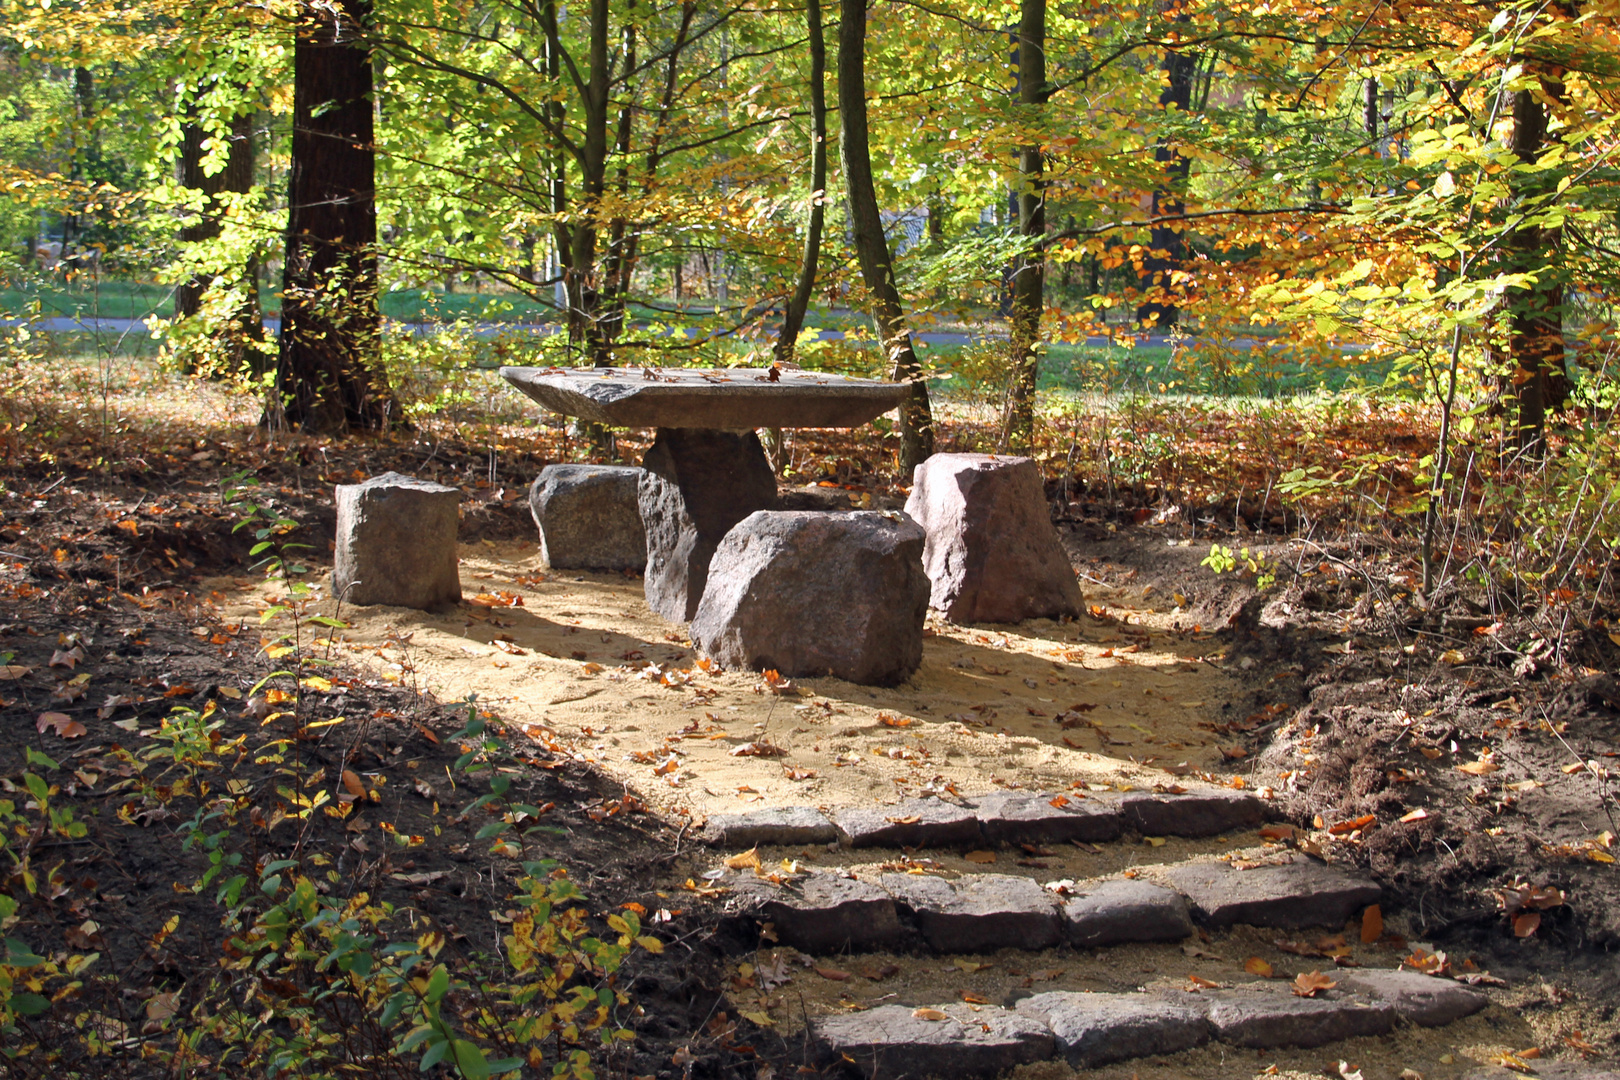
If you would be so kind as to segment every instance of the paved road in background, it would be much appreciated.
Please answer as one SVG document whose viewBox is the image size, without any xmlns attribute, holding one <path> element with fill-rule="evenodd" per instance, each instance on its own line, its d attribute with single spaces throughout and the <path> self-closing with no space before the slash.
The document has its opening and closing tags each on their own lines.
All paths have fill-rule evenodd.
<svg viewBox="0 0 1620 1080">
<path fill-rule="evenodd" d="M 145 319 L 125 319 L 53 317 L 31 321 L 29 325 L 41 331 L 53 333 L 92 333 L 117 338 L 150 333 Z M 1006 339 L 1003 332 L 972 333 L 951 331 L 920 331 L 913 334 L 914 340 L 929 345 L 967 345 L 975 341 Z M 511 323 L 480 323 L 475 331 L 481 336 L 494 336 L 505 333 L 548 335 L 561 331 L 553 324 Z M 443 326 L 432 323 L 408 323 L 389 320 L 385 322 L 385 332 L 424 335 L 438 332 Z M 1169 346 L 1175 342 L 1168 335 L 1152 335 L 1135 339 L 1138 346 Z M 847 336 L 844 330 L 824 329 L 818 332 L 820 341 L 841 340 Z M 1110 339 L 1100 336 L 1086 338 L 1085 345 L 1099 347 L 1110 345 Z M 266 330 L 272 334 L 279 330 L 279 321 L 272 319 L 265 322 Z M 1239 339 L 1228 343 L 1235 347 L 1246 348 L 1254 342 L 1248 339 Z M 18 325 L 21 320 L 0 320 L 0 325 Z"/>
</svg>

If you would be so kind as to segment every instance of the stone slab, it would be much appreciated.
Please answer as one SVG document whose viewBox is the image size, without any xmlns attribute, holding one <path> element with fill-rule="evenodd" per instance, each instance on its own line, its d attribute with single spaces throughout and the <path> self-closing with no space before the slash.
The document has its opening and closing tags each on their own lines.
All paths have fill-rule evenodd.
<svg viewBox="0 0 1620 1080">
<path fill-rule="evenodd" d="M 459 602 L 461 595 L 456 544 L 460 497 L 459 489 L 391 472 L 358 483 L 335 486 L 336 522 L 332 591 L 340 600 L 357 605 L 384 605 L 429 609 Z"/>
<path fill-rule="evenodd" d="M 907 800 L 890 807 L 846 808 L 833 812 L 834 822 L 850 847 L 958 847 L 981 844 L 983 837 L 975 811 L 935 798 Z"/>
<path fill-rule="evenodd" d="M 1086 886 L 1084 892 L 1067 900 L 1062 908 L 1067 939 L 1075 946 L 1095 948 L 1128 942 L 1179 941 L 1195 933 L 1187 900 L 1179 892 L 1142 880 L 1118 879 Z"/>
<path fill-rule="evenodd" d="M 699 608 L 713 554 L 721 541 L 736 524 L 754 512 L 775 507 L 776 478 L 753 431 L 740 434 L 706 429 L 661 428 L 644 457 L 638 492 L 639 511 L 645 530 L 647 554 L 643 592 L 651 609 L 672 622 L 689 622 Z"/>
<path fill-rule="evenodd" d="M 1211 1026 L 1202 1011 L 1165 998 L 1144 994 L 1083 993 L 1062 991 L 1039 994 L 1017 1002 L 1016 1011 L 1046 1024 L 1056 1037 L 1058 1051 L 1074 1069 L 1087 1069 L 1137 1057 L 1172 1054 L 1204 1044 L 1211 1039 Z"/>
<path fill-rule="evenodd" d="M 774 924 L 779 941 L 805 952 L 821 954 L 850 950 L 871 950 L 899 948 L 910 936 L 899 919 L 895 902 L 889 893 L 875 884 L 824 872 L 810 874 L 783 888 L 755 879 L 744 879 L 735 888 L 735 903 L 745 912 Z"/>
<path fill-rule="evenodd" d="M 1337 972 L 1338 989 L 1363 995 L 1392 1005 L 1403 1018 L 1424 1027 L 1444 1026 L 1482 1010 L 1489 1004 L 1489 998 L 1483 993 L 1450 979 L 1401 970 L 1357 969 Z"/>
<path fill-rule="evenodd" d="M 1009 875 L 966 875 L 953 881 L 927 875 L 885 874 L 879 882 L 895 900 L 903 914 L 908 914 L 929 946 L 940 953 L 983 953 L 1001 948 L 1042 949 L 1057 945 L 1061 939 L 1059 913 L 1054 897 L 1031 879 Z"/>
<path fill-rule="evenodd" d="M 910 385 L 804 371 L 781 371 L 775 382 L 763 371 L 744 369 L 709 370 L 624 368 L 582 369 L 503 367 L 500 374 L 519 390 L 552 411 L 612 426 L 709 428 L 738 431 L 767 428 L 855 427 L 898 407 L 910 393 Z"/>
<path fill-rule="evenodd" d="M 1537 1059 L 1532 1062 L 1535 1069 L 1534 1076 L 1542 1080 L 1620 1080 L 1620 1071 L 1582 1063 L 1552 1061 Z M 1498 1066 L 1488 1066 L 1463 1075 L 1463 1080 L 1525 1080 L 1525 1074 Z"/>
<path fill-rule="evenodd" d="M 1261 1049 L 1276 1049 L 1286 1047 L 1312 1048 L 1347 1039 L 1383 1035 L 1393 1029 L 1398 1013 L 1386 1002 L 1366 1002 L 1343 996 L 1300 997 L 1280 988 L 1276 990 L 1237 989 L 1188 995 L 1190 999 L 1200 999 L 1216 1038 L 1229 1045 Z"/>
<path fill-rule="evenodd" d="M 836 841 L 838 834 L 832 823 L 819 811 L 810 807 L 783 807 L 736 814 L 714 814 L 709 816 L 704 833 L 706 841 L 717 846 L 747 848 L 762 845 L 824 844 Z"/>
<path fill-rule="evenodd" d="M 1096 843 L 1117 839 L 1122 833 L 1122 821 L 1117 805 L 1095 799 L 1076 799 L 1067 795 L 997 792 L 970 800 L 981 826 L 985 840 L 991 843 L 1060 843 L 1076 841 Z M 1053 798 L 1066 800 L 1062 806 L 1053 806 Z"/>
<path fill-rule="evenodd" d="M 993 1077 L 1022 1065 L 1051 1059 L 1055 1054 L 1054 1034 L 1041 1022 L 1017 1013 L 995 1008 L 948 1004 L 931 1011 L 947 1014 L 943 1021 L 921 1018 L 912 1006 L 888 1005 L 864 1011 L 822 1018 L 813 1022 L 812 1029 L 823 1056 L 839 1068 L 877 1080 L 921 1080 L 928 1077 Z"/>
<path fill-rule="evenodd" d="M 1240 870 L 1227 863 L 1190 863 L 1167 868 L 1161 877 L 1190 900 L 1195 919 L 1207 926 L 1222 927 L 1239 924 L 1278 928 L 1340 927 L 1356 912 L 1380 899 L 1381 889 L 1374 880 L 1301 857 L 1291 863 Z"/>
<path fill-rule="evenodd" d="M 642 469 L 630 467 L 576 464 L 556 464 L 545 467 L 530 488 L 529 505 L 540 535 L 543 561 L 552 568 L 612 571 L 643 570 L 646 562 L 646 539 L 640 513 L 638 490 Z"/>
<path fill-rule="evenodd" d="M 1195 838 L 1258 827 L 1266 819 L 1265 802 L 1251 795 L 1234 792 L 1191 792 L 1184 795 L 1128 794 L 1120 801 L 1120 811 L 1126 826 L 1145 836 L 1171 836 Z"/>
</svg>

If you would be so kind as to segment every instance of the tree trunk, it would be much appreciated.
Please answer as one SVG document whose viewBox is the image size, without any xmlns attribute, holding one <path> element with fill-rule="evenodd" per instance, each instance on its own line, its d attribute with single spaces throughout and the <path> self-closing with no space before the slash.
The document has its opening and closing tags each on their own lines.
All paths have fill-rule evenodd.
<svg viewBox="0 0 1620 1080">
<path fill-rule="evenodd" d="M 871 166 L 864 75 L 864 54 L 866 19 L 865 0 L 840 0 L 841 17 L 837 71 L 839 108 L 842 120 L 841 147 L 849 204 L 852 236 L 864 283 L 872 297 L 873 315 L 893 381 L 911 381 L 914 390 L 900 411 L 902 443 L 899 464 L 904 477 L 933 453 L 934 434 L 928 393 L 905 320 L 878 205 Z"/>
<path fill-rule="evenodd" d="M 1513 441 L 1518 450 L 1535 459 L 1544 453 L 1547 416 L 1566 407 L 1570 392 L 1562 325 L 1563 282 L 1559 264 L 1563 229 L 1531 226 L 1517 228 L 1505 244 L 1507 272 L 1533 275 L 1535 282 L 1525 289 L 1508 289 L 1505 294 L 1509 316 L 1509 354 L 1513 367 L 1508 377 L 1516 404 Z M 1512 108 L 1513 132 L 1508 147 L 1522 163 L 1535 164 L 1548 142 L 1548 117 L 1543 95 L 1557 101 L 1565 93 L 1563 83 L 1542 77 L 1540 87 L 1526 87 L 1513 92 Z M 1533 172 L 1521 180 L 1520 201 L 1547 194 L 1547 179 Z"/>
<path fill-rule="evenodd" d="M 810 84 L 812 128 L 811 149 L 810 204 L 805 241 L 795 290 L 788 302 L 775 347 L 775 362 L 785 365 L 793 361 L 797 339 L 802 327 L 816 279 L 823 231 L 827 160 L 826 147 L 825 45 L 820 0 L 807 0 L 806 14 L 810 53 Z"/>
<path fill-rule="evenodd" d="M 1174 299 L 1172 275 L 1184 267 L 1186 259 L 1186 244 L 1183 229 L 1178 225 L 1167 223 L 1150 227 L 1149 253 L 1142 259 L 1142 285 L 1146 298 L 1138 307 L 1137 320 L 1146 326 L 1165 327 L 1177 325 L 1181 311 Z M 1190 160 L 1162 138 L 1155 148 L 1155 161 L 1161 164 L 1161 185 L 1152 192 L 1151 217 L 1180 215 L 1184 209 L 1183 197 L 1190 172 Z M 1173 106 L 1185 113 L 1190 107 L 1193 80 L 1198 58 L 1181 50 L 1166 53 L 1162 66 L 1168 83 L 1160 94 L 1160 106 L 1167 108 Z"/>
<path fill-rule="evenodd" d="M 189 122 L 183 124 L 180 149 L 179 178 L 181 185 L 204 194 L 204 203 L 195 220 L 180 229 L 180 242 L 185 245 L 204 244 L 220 236 L 223 207 L 217 197 L 225 193 L 244 194 L 251 190 L 255 163 L 252 115 L 249 111 L 234 117 L 231 124 L 227 161 L 224 169 L 206 176 L 203 169 L 205 131 L 199 123 Z M 178 317 L 191 317 L 198 313 L 209 282 L 193 276 L 175 289 L 175 309 Z M 255 316 L 257 312 L 256 288 L 250 288 L 249 292 Z M 245 275 L 251 280 L 254 267 L 244 267 Z"/>
<path fill-rule="evenodd" d="M 364 39 L 371 13 L 371 0 L 338 0 L 336 4 L 305 7 L 297 33 L 294 54 L 294 106 L 280 352 L 276 380 L 277 401 L 272 404 L 286 424 L 314 434 L 381 429 L 388 423 L 391 404 L 384 376 L 379 367 L 380 325 L 377 270 L 371 49 Z"/>
<path fill-rule="evenodd" d="M 1011 374 L 1003 439 L 1009 447 L 1028 453 L 1033 447 L 1034 403 L 1038 374 L 1040 323 L 1044 306 L 1045 248 L 1040 244 L 1045 232 L 1045 190 L 1043 153 L 1038 143 L 1023 146 L 1019 153 L 1022 182 L 1018 195 L 1019 231 L 1026 248 L 1016 261 L 1010 288 L 1010 336 Z M 1018 74 L 1022 121 L 1029 127 L 1036 127 L 1036 110 L 1046 102 L 1046 0 L 1020 0 L 1020 19 L 1018 31 Z"/>
</svg>

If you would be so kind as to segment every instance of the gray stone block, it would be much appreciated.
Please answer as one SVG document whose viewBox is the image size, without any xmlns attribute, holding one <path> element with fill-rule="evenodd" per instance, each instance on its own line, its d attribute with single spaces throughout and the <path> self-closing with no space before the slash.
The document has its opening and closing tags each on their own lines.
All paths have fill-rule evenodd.
<svg viewBox="0 0 1620 1080">
<path fill-rule="evenodd" d="M 761 845 L 823 844 L 835 841 L 838 835 L 835 826 L 819 811 L 810 807 L 783 807 L 736 814 L 713 814 L 707 820 L 704 839 L 718 846 L 745 848 Z"/>
<path fill-rule="evenodd" d="M 337 522 L 332 587 L 334 595 L 356 605 L 387 605 L 424 609 L 457 603 L 461 598 L 456 541 L 460 495 L 458 489 L 389 472 L 355 485 L 336 485 Z"/>
<path fill-rule="evenodd" d="M 1397 1015 L 1394 1007 L 1384 1002 L 1365 1002 L 1341 996 L 1304 998 L 1283 990 L 1236 989 L 1224 991 L 1206 991 L 1189 999 L 1201 999 L 1216 1038 L 1233 1046 L 1262 1049 L 1289 1047 L 1311 1048 L 1350 1038 L 1383 1035 L 1393 1028 Z"/>
<path fill-rule="evenodd" d="M 975 811 L 933 798 L 906 800 L 893 807 L 844 808 L 833 812 L 834 823 L 851 847 L 958 847 L 981 844 L 983 837 Z"/>
<path fill-rule="evenodd" d="M 1196 920 L 1215 927 L 1243 924 L 1275 928 L 1340 927 L 1356 912 L 1379 899 L 1382 890 L 1371 878 L 1330 867 L 1299 856 L 1291 863 L 1240 870 L 1227 863 L 1192 863 L 1171 867 L 1162 874 L 1166 881 L 1190 900 Z"/>
<path fill-rule="evenodd" d="M 1016 1011 L 1048 1025 L 1056 1038 L 1058 1051 L 1074 1069 L 1087 1069 L 1137 1057 L 1172 1054 L 1204 1044 L 1211 1039 L 1211 1026 L 1202 1011 L 1164 998 L 1141 994 L 1059 992 L 1042 993 L 1017 1002 Z"/>
<path fill-rule="evenodd" d="M 1078 582 L 1051 520 L 1039 470 L 1030 458 L 976 454 L 937 454 L 916 467 L 906 512 L 927 530 L 928 540 L 924 561 L 932 586 L 930 604 L 955 623 L 990 622 L 1014 623 L 1030 618 L 1078 615 L 1084 606 Z"/>
<path fill-rule="evenodd" d="M 706 587 L 689 629 L 697 648 L 729 669 L 776 670 L 786 677 L 832 675 L 858 684 L 893 685 L 913 673 L 921 663 L 929 587 L 922 565 L 923 530 L 901 515 L 863 511 L 828 513 L 797 511 L 760 511 L 749 515 L 727 532 L 710 560 Z"/>
<path fill-rule="evenodd" d="M 1126 826 L 1143 835 L 1197 838 L 1257 827 L 1265 821 L 1265 803 L 1254 796 L 1235 792 L 1210 791 L 1173 795 L 1149 794 L 1128 794 L 1120 801 L 1120 811 Z"/>
<path fill-rule="evenodd" d="M 1337 972 L 1338 989 L 1363 995 L 1392 1005 L 1400 1016 L 1420 1026 L 1435 1027 L 1446 1025 L 1484 1009 L 1490 1002 L 1486 995 L 1448 978 L 1430 976 L 1411 971 L 1370 969 L 1355 969 Z"/>
<path fill-rule="evenodd" d="M 944 1021 L 921 1018 L 912 1006 L 886 1005 L 870 1010 L 822 1018 L 811 1025 L 822 1054 L 837 1068 L 878 1080 L 922 1080 L 929 1077 L 992 1077 L 1022 1065 L 1048 1060 L 1056 1054 L 1053 1033 L 1038 1020 L 1000 1009 L 947 1003 L 933 1011 L 946 1013 Z"/>
<path fill-rule="evenodd" d="M 810 873 L 785 888 L 756 879 L 744 879 L 735 889 L 735 902 L 740 909 L 774 925 L 780 942 L 809 953 L 831 953 L 848 949 L 869 950 L 898 948 L 910 936 L 898 918 L 895 902 L 888 892 L 874 884 L 831 873 Z"/>
<path fill-rule="evenodd" d="M 643 570 L 646 564 L 646 540 L 639 507 L 639 484 L 643 469 L 629 467 L 579 464 L 558 464 L 545 467 L 531 487 L 529 497 L 531 512 L 540 534 L 543 558 L 548 566 L 559 569 L 582 569 L 606 571 Z"/>
<path fill-rule="evenodd" d="M 1613 1069 L 1584 1063 L 1552 1061 L 1540 1059 L 1534 1061 L 1534 1076 L 1540 1080 L 1620 1080 L 1620 1072 Z M 1466 1073 L 1462 1080 L 1525 1080 L 1524 1073 L 1493 1065 Z"/>
<path fill-rule="evenodd" d="M 970 875 L 951 881 L 927 875 L 885 874 L 879 883 L 892 895 L 903 912 L 908 912 L 931 949 L 948 953 L 985 952 L 1002 948 L 1041 949 L 1057 945 L 1062 937 L 1055 898 L 1031 879 L 1006 875 Z"/>
<path fill-rule="evenodd" d="M 706 584 L 710 560 L 724 535 L 751 513 L 775 507 L 776 479 L 756 434 L 682 428 L 660 428 L 645 457 L 637 496 L 647 544 L 644 589 L 649 607 L 669 621 L 688 622 L 696 612 Z"/>
<path fill-rule="evenodd" d="M 1054 795 L 1016 792 L 996 792 L 970 800 L 980 823 L 986 841 L 993 843 L 1061 843 L 1075 841 L 1096 843 L 1117 839 L 1122 831 L 1121 817 L 1115 804 L 1095 799 L 1076 799 L 1070 796 L 1062 796 L 1068 802 L 1062 806 L 1051 805 Z"/>
<path fill-rule="evenodd" d="M 1142 880 L 1119 879 L 1088 885 L 1083 893 L 1066 901 L 1062 908 L 1068 940 L 1076 946 L 1097 948 L 1127 942 L 1177 941 L 1190 936 L 1194 928 L 1187 901 L 1176 891 Z"/>
</svg>

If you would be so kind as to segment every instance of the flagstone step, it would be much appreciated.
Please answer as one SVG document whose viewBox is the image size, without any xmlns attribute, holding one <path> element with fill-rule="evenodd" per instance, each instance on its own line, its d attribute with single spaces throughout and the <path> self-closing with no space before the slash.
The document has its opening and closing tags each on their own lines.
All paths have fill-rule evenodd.
<svg viewBox="0 0 1620 1080">
<path fill-rule="evenodd" d="M 795 806 L 709 816 L 704 837 L 715 846 L 744 848 L 760 845 L 812 845 L 837 841 L 850 847 L 962 848 L 988 844 L 1098 843 L 1114 840 L 1130 830 L 1145 836 L 1201 838 L 1258 826 L 1268 818 L 1267 803 L 1248 793 L 1213 790 L 1178 794 L 1137 793 L 1105 794 L 997 792 L 956 803 L 937 798 L 911 799 L 892 806 L 838 808 L 826 814 L 814 807 Z"/>
<path fill-rule="evenodd" d="M 1444 1014 L 1456 1020 L 1486 1007 L 1486 996 L 1454 982 L 1405 972 L 1367 971 L 1365 983 L 1351 992 L 1341 986 L 1305 999 L 1274 983 L 1258 983 L 1194 994 L 1050 992 L 1023 998 L 1012 1009 L 956 1003 L 924 1008 L 894 1005 L 813 1020 L 811 1028 L 823 1060 L 848 1072 L 891 1080 L 937 1076 L 991 1076 L 1021 1065 L 1060 1057 L 1079 1070 L 1137 1058 L 1177 1053 L 1211 1041 L 1249 1049 L 1313 1048 L 1349 1038 L 1387 1034 L 1400 1019 L 1425 1025 L 1437 1019 L 1436 1002 L 1445 1002 Z M 1591 1073 L 1591 1080 L 1610 1075 Z"/>
<path fill-rule="evenodd" d="M 1297 862 L 1239 870 L 1224 862 L 1182 864 L 1139 871 L 1142 876 L 1063 886 L 1061 896 L 1028 877 L 1005 874 L 971 874 L 954 877 L 888 872 L 870 881 L 831 871 L 813 871 L 779 883 L 755 876 L 740 876 L 727 899 L 733 916 L 771 923 L 777 941 L 809 953 L 925 947 L 940 953 L 982 952 L 1003 948 L 1042 950 L 1064 941 L 1093 949 L 1122 943 L 1181 940 L 1193 932 L 1194 921 L 1220 927 L 1241 923 L 1265 928 L 1336 927 L 1381 895 L 1380 887 L 1368 877 L 1301 859 Z"/>
</svg>

